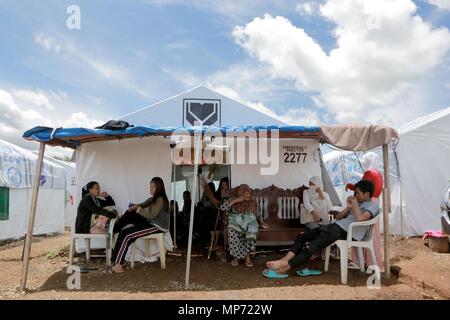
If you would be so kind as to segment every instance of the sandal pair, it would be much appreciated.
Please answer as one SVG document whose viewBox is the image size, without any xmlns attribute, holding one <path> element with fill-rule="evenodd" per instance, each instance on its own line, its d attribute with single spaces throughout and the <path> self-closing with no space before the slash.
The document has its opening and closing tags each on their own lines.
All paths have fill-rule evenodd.
<svg viewBox="0 0 450 320">
<path fill-rule="evenodd" d="M 281 274 L 276 272 L 276 270 L 272 269 L 264 269 L 262 273 L 265 277 L 269 278 L 278 279 L 282 279 L 286 278 L 290 275 L 288 274 Z M 304 268 L 304 269 L 296 271 L 297 276 L 305 276 L 320 275 L 323 273 L 319 270 L 313 270 L 306 268 Z"/>
</svg>

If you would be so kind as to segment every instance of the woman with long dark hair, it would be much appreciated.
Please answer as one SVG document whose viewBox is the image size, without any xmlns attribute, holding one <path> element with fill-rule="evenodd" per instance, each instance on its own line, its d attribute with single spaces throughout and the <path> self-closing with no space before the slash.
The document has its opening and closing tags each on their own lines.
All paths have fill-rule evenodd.
<svg viewBox="0 0 450 320">
<path fill-rule="evenodd" d="M 82 192 L 82 198 L 78 206 L 76 219 L 75 226 L 75 233 L 90 233 L 92 217 L 94 215 L 99 215 L 104 216 L 110 218 L 115 218 L 116 214 L 103 208 L 109 206 L 114 206 L 115 203 L 111 196 L 106 192 L 101 192 L 99 183 L 95 181 L 91 181 L 83 187 Z"/>
<path fill-rule="evenodd" d="M 150 194 L 153 196 L 142 203 L 129 209 L 134 209 L 127 212 L 127 215 L 138 215 L 141 217 L 134 220 L 134 226 L 124 229 L 123 228 L 127 223 L 118 229 L 119 234 L 112 254 L 111 260 L 114 265 L 112 271 L 116 273 L 124 273 L 123 266 L 125 260 L 125 256 L 130 245 L 137 239 L 144 236 L 155 233 L 168 232 L 170 219 L 169 212 L 169 202 L 166 193 L 163 180 L 159 177 L 154 177 L 150 183 Z M 125 218 L 130 220 L 133 218 Z M 120 223 L 121 225 L 127 221 Z"/>
<path fill-rule="evenodd" d="M 211 232 L 211 236 L 214 240 L 212 246 L 212 251 L 217 251 L 220 234 L 223 231 L 224 248 L 226 252 L 227 246 L 227 241 L 226 220 L 226 216 L 227 212 L 222 211 L 219 206 L 216 219 L 217 219 L 216 224 L 213 231 Z M 219 205 L 228 200 L 230 196 L 230 192 L 229 177 L 224 177 L 220 180 L 218 188 L 215 193 L 214 196 L 217 201 Z"/>
</svg>

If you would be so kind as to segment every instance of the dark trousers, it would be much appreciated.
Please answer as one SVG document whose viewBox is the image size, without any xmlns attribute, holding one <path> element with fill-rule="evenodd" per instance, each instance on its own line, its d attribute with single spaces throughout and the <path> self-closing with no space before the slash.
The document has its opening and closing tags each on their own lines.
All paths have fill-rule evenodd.
<svg viewBox="0 0 450 320">
<path fill-rule="evenodd" d="M 112 254 L 111 259 L 112 263 L 117 264 L 124 264 L 125 260 L 125 257 L 130 245 L 139 238 L 145 236 L 155 233 L 160 233 L 162 231 L 148 222 L 144 222 L 144 223 L 127 228 L 120 231 L 115 245 Z"/>
<path fill-rule="evenodd" d="M 148 220 L 134 211 L 126 211 L 119 219 L 115 224 L 113 230 L 114 234 L 122 230 L 126 225 L 130 224 L 137 225 L 145 223 Z"/>
<path fill-rule="evenodd" d="M 347 235 L 347 232 L 335 223 L 321 226 L 312 230 L 308 230 L 303 233 L 298 235 L 293 245 L 290 250 L 296 255 L 289 262 L 290 267 L 294 269 L 306 264 L 314 253 L 318 253 L 333 243 L 337 240 L 346 239 Z"/>
</svg>

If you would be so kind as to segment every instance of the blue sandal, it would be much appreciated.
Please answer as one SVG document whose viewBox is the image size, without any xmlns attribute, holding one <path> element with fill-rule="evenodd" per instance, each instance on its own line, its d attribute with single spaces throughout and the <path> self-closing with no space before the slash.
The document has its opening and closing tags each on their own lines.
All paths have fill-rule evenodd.
<svg viewBox="0 0 450 320">
<path fill-rule="evenodd" d="M 262 273 L 264 277 L 275 279 L 283 279 L 288 277 L 290 275 L 286 274 L 280 274 L 275 271 L 276 270 L 270 269 L 264 269 Z"/>
<path fill-rule="evenodd" d="M 311 270 L 307 268 L 304 268 L 304 269 L 296 271 L 296 274 L 300 276 L 303 276 L 320 275 L 323 273 L 319 270 Z"/>
</svg>

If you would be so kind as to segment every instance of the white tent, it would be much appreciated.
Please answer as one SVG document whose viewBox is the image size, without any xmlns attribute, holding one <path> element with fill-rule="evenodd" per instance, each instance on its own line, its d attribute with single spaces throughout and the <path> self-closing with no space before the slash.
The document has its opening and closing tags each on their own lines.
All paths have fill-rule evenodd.
<svg viewBox="0 0 450 320">
<path fill-rule="evenodd" d="M 24 237 L 27 227 L 27 221 L 32 192 L 32 184 L 34 179 L 36 163 L 38 157 L 31 151 L 22 148 L 0 139 L 0 240 Z M 42 173 L 40 177 L 40 184 L 41 190 L 37 207 L 37 217 L 34 229 L 34 234 L 39 234 L 60 233 L 64 231 L 65 195 L 66 174 L 64 168 L 49 160 L 45 160 L 43 164 Z"/>
<path fill-rule="evenodd" d="M 327 126 L 319 127 L 259 125 L 234 127 L 202 127 L 196 122 L 194 127 L 170 127 L 140 126 L 118 131 L 110 130 L 94 130 L 83 128 L 60 128 L 56 129 L 41 127 L 32 128 L 24 133 L 24 139 L 39 141 L 40 145 L 36 176 L 40 176 L 46 145 L 71 147 L 77 149 L 77 159 L 85 163 L 77 163 L 77 179 L 86 173 L 84 168 L 90 168 L 88 174 L 109 178 L 109 187 L 115 188 L 123 183 L 134 188 L 135 178 L 141 181 L 140 177 L 147 175 L 167 176 L 166 168 L 171 166 L 170 162 L 179 164 L 178 159 L 171 161 L 165 161 L 168 142 L 170 141 L 170 152 L 177 156 L 186 157 L 184 163 L 193 164 L 195 173 L 205 157 L 200 154 L 203 148 L 207 149 L 212 146 L 216 156 L 226 153 L 226 165 L 233 165 L 232 150 L 224 152 L 222 143 L 215 145 L 218 140 L 230 138 L 239 144 L 239 140 L 253 130 L 255 135 L 247 141 L 255 139 L 259 142 L 258 149 L 259 161 L 254 164 L 261 169 L 260 176 L 262 176 L 270 153 L 270 157 L 279 157 L 279 161 L 288 164 L 284 169 L 289 172 L 295 172 L 299 182 L 305 178 L 303 172 L 312 173 L 302 166 L 309 162 L 316 173 L 323 171 L 318 145 L 319 141 L 351 150 L 369 150 L 383 145 L 383 161 L 386 171 L 389 167 L 388 143 L 399 138 L 397 132 L 390 127 L 353 125 L 349 126 Z M 28 231 L 24 248 L 24 260 L 20 287 L 23 291 L 26 286 L 32 240 L 32 233 L 39 190 L 39 180 L 34 178 L 32 199 L 29 214 Z M 190 262 L 193 230 L 194 206 L 191 205 L 185 287 L 189 287 Z M 388 185 L 384 190 L 384 195 L 387 200 L 384 205 L 384 227 L 388 228 L 387 218 L 390 210 L 389 175 L 384 175 Z M 184 142 L 190 142 L 194 136 L 195 144 L 195 154 L 193 162 L 190 154 L 194 148 L 181 142 L 181 149 L 178 150 L 177 137 L 172 134 L 183 130 Z M 290 141 L 282 147 L 282 155 L 277 151 L 281 140 L 306 140 L 300 146 Z M 192 200 L 196 203 L 197 174 L 195 174 L 192 189 Z M 385 256 L 389 258 L 389 243 L 384 241 Z M 245 154 L 254 155 L 255 150 L 245 148 Z M 389 270 L 389 259 L 385 259 L 385 270 Z M 114 162 L 114 166 L 106 170 L 108 162 Z M 132 173 L 131 179 L 121 171 L 126 171 Z M 124 203 L 125 198 L 121 198 L 118 203 Z M 265 144 L 270 140 L 270 149 Z M 252 176 L 256 182 L 259 176 Z M 215 131 L 211 137 L 209 130 Z M 390 273 L 386 272 L 386 277 L 389 278 Z"/>
<path fill-rule="evenodd" d="M 201 121 L 204 125 L 227 126 L 254 125 L 281 125 L 286 124 L 253 108 L 225 96 L 203 85 L 201 85 L 192 89 L 138 110 L 121 118 L 133 125 L 175 126 L 176 127 L 194 125 L 194 121 Z"/>
<path fill-rule="evenodd" d="M 416 119 L 406 124 L 398 129 L 400 137 L 398 144 L 392 146 L 394 152 L 390 152 L 391 201 L 392 209 L 390 220 L 390 230 L 392 234 L 411 236 L 421 235 L 428 230 L 440 230 L 440 204 L 450 176 L 450 107 Z M 346 182 L 355 182 L 363 175 L 358 162 L 358 157 L 353 152 L 339 151 L 332 151 L 324 156 L 324 161 L 340 197 L 345 197 L 344 187 Z M 381 161 L 381 150 L 373 150 L 379 155 Z M 382 171 L 381 167 L 377 168 Z"/>
<path fill-rule="evenodd" d="M 155 176 L 161 176 L 171 199 L 175 199 L 182 206 L 182 191 L 191 189 L 194 181 L 193 166 L 179 166 L 175 170 L 177 184 L 171 184 L 173 173 L 171 155 L 170 140 L 162 137 L 147 137 L 116 140 L 91 142 L 76 148 L 77 166 L 76 180 L 79 187 L 74 202 L 79 203 L 82 186 L 92 180 L 98 181 L 102 189 L 112 195 L 116 203 L 117 210 L 122 213 L 128 208 L 128 204 L 142 201 L 148 197 L 148 187 L 150 179 Z M 190 119 L 200 120 L 205 124 L 218 126 L 223 125 L 283 125 L 283 123 L 254 109 L 222 95 L 204 86 L 200 86 L 130 114 L 121 118 L 133 125 L 149 125 L 174 127 L 191 126 Z M 280 159 L 280 175 L 259 176 L 260 165 L 233 165 L 228 169 L 220 168 L 220 174 L 230 172 L 232 187 L 246 182 L 255 188 L 263 188 L 273 184 L 282 188 L 295 188 L 308 183 L 308 178 L 314 175 L 321 177 L 318 140 L 295 140 L 283 139 L 279 146 L 280 154 L 284 155 L 286 148 L 306 147 L 311 155 L 303 166 L 304 170 L 299 174 L 293 175 L 287 169 L 289 164 Z M 91 248 L 104 248 L 104 240 L 92 240 Z M 80 240 L 77 244 L 77 252 L 84 252 L 84 242 Z M 138 253 L 143 247 L 143 241 L 137 241 Z M 217 174 L 214 180 L 218 183 L 221 177 Z M 202 193 L 204 188 L 200 187 L 198 193 Z M 194 118 L 190 117 L 191 112 Z"/>
<path fill-rule="evenodd" d="M 441 230 L 440 215 L 440 208 L 441 201 L 450 176 L 450 107 L 425 116 L 406 124 L 398 129 L 400 136 L 400 141 L 398 145 L 398 154 L 400 170 L 402 199 L 405 205 L 401 228 L 405 235 L 421 235 L 428 230 Z M 398 223 L 394 228 L 399 228 Z"/>
</svg>

